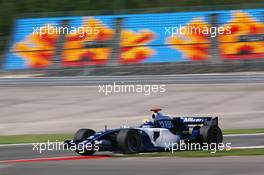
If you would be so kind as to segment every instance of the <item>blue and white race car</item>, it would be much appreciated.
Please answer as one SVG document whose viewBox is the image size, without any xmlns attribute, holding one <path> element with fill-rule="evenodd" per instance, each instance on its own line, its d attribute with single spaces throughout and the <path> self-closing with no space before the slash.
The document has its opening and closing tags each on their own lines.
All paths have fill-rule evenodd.
<svg viewBox="0 0 264 175">
<path fill-rule="evenodd" d="M 218 118 L 208 117 L 172 117 L 162 114 L 160 109 L 152 109 L 152 121 L 144 120 L 140 126 L 133 128 L 123 127 L 116 129 L 105 129 L 104 131 L 96 132 L 91 129 L 81 129 L 76 132 L 73 140 L 67 140 L 63 143 L 69 147 L 75 147 L 76 152 L 81 155 L 91 155 L 98 151 L 104 151 L 119 152 L 127 154 L 132 153 L 159 151 L 163 151 L 167 149 L 169 143 L 178 143 L 182 142 L 187 143 L 197 143 L 201 144 L 205 143 L 209 144 L 216 143 L 221 143 L 223 140 L 222 132 L 218 125 Z"/>
</svg>

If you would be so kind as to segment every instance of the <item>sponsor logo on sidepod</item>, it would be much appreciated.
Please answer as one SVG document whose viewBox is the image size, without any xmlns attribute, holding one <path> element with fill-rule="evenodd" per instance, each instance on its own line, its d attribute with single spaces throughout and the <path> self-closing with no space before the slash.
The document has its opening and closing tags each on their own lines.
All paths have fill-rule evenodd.
<svg viewBox="0 0 264 175">
<path fill-rule="evenodd" d="M 183 122 L 185 123 L 190 122 L 201 122 L 205 121 L 201 118 L 197 118 L 187 117 L 185 118 L 183 118 Z"/>
</svg>

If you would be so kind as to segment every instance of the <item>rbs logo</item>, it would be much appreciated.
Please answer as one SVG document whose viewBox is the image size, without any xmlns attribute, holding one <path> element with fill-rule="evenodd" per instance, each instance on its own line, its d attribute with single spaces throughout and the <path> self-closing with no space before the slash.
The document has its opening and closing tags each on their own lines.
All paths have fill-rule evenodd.
<svg viewBox="0 0 264 175">
<path fill-rule="evenodd" d="M 163 128 L 168 128 L 169 129 L 173 128 L 173 125 L 171 121 L 169 120 L 162 120 L 164 121 L 159 121 L 159 125 Z"/>
</svg>

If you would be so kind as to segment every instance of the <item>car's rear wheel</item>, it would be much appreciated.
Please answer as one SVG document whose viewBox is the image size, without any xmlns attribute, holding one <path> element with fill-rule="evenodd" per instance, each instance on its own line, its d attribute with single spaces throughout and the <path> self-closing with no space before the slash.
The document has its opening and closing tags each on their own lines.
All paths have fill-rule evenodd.
<svg viewBox="0 0 264 175">
<path fill-rule="evenodd" d="M 117 136 L 117 142 L 118 146 L 122 152 L 126 154 L 137 153 L 141 151 L 142 147 L 142 142 L 140 134 L 138 130 L 134 129 L 121 129 Z"/>
<path fill-rule="evenodd" d="M 203 137 L 203 141 L 208 144 L 213 144 L 211 143 L 218 144 L 223 142 L 223 135 L 221 129 L 217 126 L 202 126 L 200 129 L 200 133 Z"/>
<path fill-rule="evenodd" d="M 96 133 L 95 132 L 95 131 L 91 129 L 81 129 L 79 130 L 75 133 L 73 141 L 75 142 L 75 143 L 84 141 L 86 139 Z M 93 150 L 88 150 L 84 148 L 80 149 L 76 149 L 75 151 L 77 151 L 75 152 L 81 155 L 91 155 L 95 153 L 97 151 Z"/>
</svg>

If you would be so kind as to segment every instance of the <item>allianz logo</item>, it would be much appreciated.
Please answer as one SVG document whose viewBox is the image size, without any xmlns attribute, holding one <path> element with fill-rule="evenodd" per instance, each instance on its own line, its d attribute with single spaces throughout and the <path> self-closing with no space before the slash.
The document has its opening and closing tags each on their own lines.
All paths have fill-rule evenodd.
<svg viewBox="0 0 264 175">
<path fill-rule="evenodd" d="M 185 117 L 184 119 L 183 117 L 183 122 L 202 122 L 205 121 L 201 118 L 195 118 L 189 117 Z"/>
</svg>

